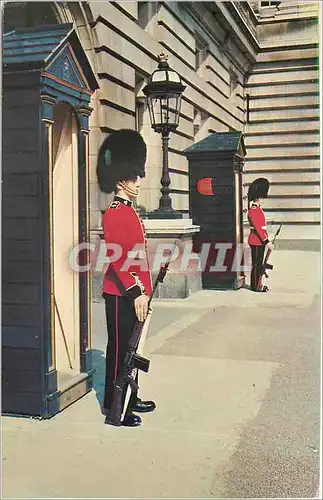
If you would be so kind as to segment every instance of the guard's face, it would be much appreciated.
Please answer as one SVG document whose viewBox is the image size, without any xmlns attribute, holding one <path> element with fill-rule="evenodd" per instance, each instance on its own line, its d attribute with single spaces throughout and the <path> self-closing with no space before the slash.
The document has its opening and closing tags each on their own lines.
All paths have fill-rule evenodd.
<svg viewBox="0 0 323 500">
<path fill-rule="evenodd" d="M 138 175 L 137 178 L 131 180 L 123 181 L 119 183 L 119 187 L 130 197 L 133 198 L 137 196 L 138 196 L 140 188 L 140 178 Z"/>
<path fill-rule="evenodd" d="M 140 178 L 138 175 L 137 178 L 133 180 L 128 181 L 128 184 L 129 190 L 136 193 L 135 195 L 136 197 L 139 193 L 140 187 Z"/>
</svg>

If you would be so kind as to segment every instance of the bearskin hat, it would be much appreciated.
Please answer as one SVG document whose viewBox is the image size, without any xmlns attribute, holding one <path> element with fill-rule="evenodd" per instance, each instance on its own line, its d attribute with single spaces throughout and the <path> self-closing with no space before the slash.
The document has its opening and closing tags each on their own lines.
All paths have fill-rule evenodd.
<svg viewBox="0 0 323 500">
<path fill-rule="evenodd" d="M 262 198 L 266 198 L 268 194 L 269 188 L 269 181 L 265 178 L 259 178 L 252 182 L 253 183 L 249 186 L 248 195 L 248 202 L 253 201 Z"/>
<path fill-rule="evenodd" d="M 147 151 L 145 141 L 137 131 L 128 129 L 121 129 L 111 133 L 103 142 L 99 150 L 97 168 L 97 177 L 100 189 L 106 193 L 110 193 L 114 191 L 118 182 L 130 180 L 145 176 L 145 166 Z"/>
</svg>

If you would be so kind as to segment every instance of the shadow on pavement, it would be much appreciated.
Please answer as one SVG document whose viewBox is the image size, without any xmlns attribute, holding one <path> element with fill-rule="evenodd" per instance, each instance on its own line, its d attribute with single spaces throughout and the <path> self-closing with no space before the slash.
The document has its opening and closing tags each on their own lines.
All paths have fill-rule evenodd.
<svg viewBox="0 0 323 500">
<path fill-rule="evenodd" d="M 95 369 L 93 380 L 93 388 L 96 394 L 96 397 L 102 411 L 104 396 L 105 374 L 105 354 L 103 351 L 96 349 L 92 349 L 92 356 L 93 366 Z"/>
</svg>

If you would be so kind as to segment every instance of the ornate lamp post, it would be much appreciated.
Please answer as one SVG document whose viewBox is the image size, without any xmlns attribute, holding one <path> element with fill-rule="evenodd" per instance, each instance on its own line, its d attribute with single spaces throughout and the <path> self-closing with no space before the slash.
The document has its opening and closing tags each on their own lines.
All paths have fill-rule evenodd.
<svg viewBox="0 0 323 500">
<path fill-rule="evenodd" d="M 163 53 L 159 55 L 158 69 L 153 72 L 148 82 L 143 91 L 147 99 L 151 125 L 155 132 L 161 133 L 162 137 L 163 157 L 163 162 L 161 183 L 162 185 L 161 191 L 162 195 L 159 201 L 159 207 L 153 214 L 162 218 L 177 218 L 180 214 L 176 213 L 172 207 L 172 202 L 169 193 L 171 184 L 168 167 L 168 150 L 169 136 L 170 132 L 176 130 L 179 124 L 181 97 L 185 88 L 178 73 L 170 68 L 167 61 L 168 56 Z"/>
</svg>

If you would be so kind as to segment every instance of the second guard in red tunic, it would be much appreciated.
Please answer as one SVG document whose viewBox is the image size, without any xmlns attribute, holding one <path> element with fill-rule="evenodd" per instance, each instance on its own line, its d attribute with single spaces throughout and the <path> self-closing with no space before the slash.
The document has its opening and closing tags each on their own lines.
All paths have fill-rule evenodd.
<svg viewBox="0 0 323 500">
<path fill-rule="evenodd" d="M 151 277 L 147 253 L 147 242 L 144 226 L 133 206 L 133 199 L 137 196 L 141 177 L 145 176 L 146 146 L 144 140 L 138 132 L 124 129 L 112 132 L 103 143 L 99 152 L 97 171 L 98 181 L 102 191 L 108 193 L 114 192 L 115 196 L 113 201 L 104 213 L 102 224 L 105 242 L 107 246 L 107 256 L 111 259 L 104 277 L 103 287 L 108 333 L 108 340 L 106 356 L 106 373 L 104 403 L 104 413 L 108 414 L 112 404 L 114 395 L 114 383 L 123 367 L 128 344 L 137 320 L 144 321 L 148 311 L 148 298 L 152 291 Z M 140 425 L 142 419 L 133 412 L 146 412 L 155 410 L 155 403 L 151 401 L 143 401 L 134 392 L 130 399 L 122 425 L 131 427 Z M 125 400 L 126 387 L 123 395 Z"/>
<path fill-rule="evenodd" d="M 265 247 L 271 248 L 272 246 L 268 237 L 266 217 L 262 209 L 262 205 L 263 199 L 267 197 L 269 186 L 268 180 L 264 178 L 258 178 L 250 185 L 248 193 L 248 200 L 249 204 L 248 217 L 250 228 L 250 233 L 248 239 L 248 243 L 251 249 L 252 262 L 251 279 L 251 290 L 258 292 L 264 292 L 268 291 L 268 287 L 262 285 L 262 268 L 264 260 Z"/>
</svg>

